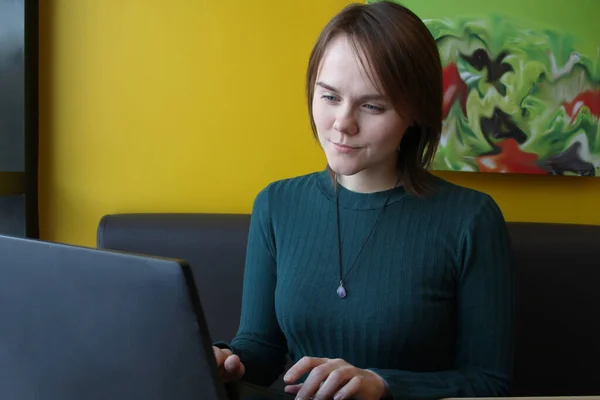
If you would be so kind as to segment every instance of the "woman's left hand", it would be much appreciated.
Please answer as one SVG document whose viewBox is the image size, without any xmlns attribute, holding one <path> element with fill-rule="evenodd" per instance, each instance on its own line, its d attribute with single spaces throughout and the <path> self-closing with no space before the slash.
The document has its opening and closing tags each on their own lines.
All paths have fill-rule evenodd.
<svg viewBox="0 0 600 400">
<path fill-rule="evenodd" d="M 331 399 L 340 400 L 344 399 L 369 400 L 378 400 L 384 397 L 386 390 L 385 380 L 372 371 L 358 368 L 341 359 L 335 359 L 304 357 L 288 370 L 284 377 L 284 382 L 289 385 L 284 389 L 288 393 L 296 394 L 296 399 L 307 400 L 311 398 L 322 400 Z M 303 384 L 294 384 L 299 378 L 310 371 L 310 373 Z"/>
</svg>

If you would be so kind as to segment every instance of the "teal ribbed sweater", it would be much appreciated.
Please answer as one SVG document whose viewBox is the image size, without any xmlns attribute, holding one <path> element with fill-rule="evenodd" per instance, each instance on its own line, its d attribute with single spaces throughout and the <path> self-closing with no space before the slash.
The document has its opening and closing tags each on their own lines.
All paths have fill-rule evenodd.
<svg viewBox="0 0 600 400">
<path fill-rule="evenodd" d="M 341 358 L 357 367 L 371 369 L 385 378 L 394 399 L 430 399 L 453 396 L 486 396 L 507 395 L 511 372 L 514 285 L 512 259 L 504 219 L 498 207 L 488 195 L 436 178 L 437 194 L 425 199 L 416 198 L 401 188 L 370 194 L 356 193 L 341 187 L 339 193 L 343 271 L 344 276 L 358 253 L 387 197 L 391 194 L 389 203 L 363 252 L 345 281 L 348 296 L 341 300 L 336 293 L 339 282 L 335 190 L 327 170 L 316 173 L 272 183 L 258 194 L 254 204 L 248 243 L 241 320 L 238 334 L 229 345 L 246 366 L 245 380 L 268 386 L 282 373 L 287 353 L 295 362 L 304 356 Z"/>
</svg>

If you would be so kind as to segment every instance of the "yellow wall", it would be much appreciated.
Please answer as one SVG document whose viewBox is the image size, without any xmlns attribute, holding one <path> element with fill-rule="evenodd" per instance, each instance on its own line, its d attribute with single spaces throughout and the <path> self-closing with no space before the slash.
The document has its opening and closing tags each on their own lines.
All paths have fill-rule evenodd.
<svg viewBox="0 0 600 400">
<path fill-rule="evenodd" d="M 121 0 L 47 0 L 40 3 L 40 204 L 42 239 L 94 246 L 97 222 L 105 213 L 134 212 L 249 212 L 255 193 L 270 181 L 323 168 L 324 160 L 310 133 L 303 92 L 305 65 L 312 43 L 325 22 L 348 1 L 344 0 L 261 1 Z M 600 180 L 596 179 L 444 173 L 443 178 L 488 192 L 496 198 L 508 220 L 552 221 L 600 224 Z"/>
</svg>

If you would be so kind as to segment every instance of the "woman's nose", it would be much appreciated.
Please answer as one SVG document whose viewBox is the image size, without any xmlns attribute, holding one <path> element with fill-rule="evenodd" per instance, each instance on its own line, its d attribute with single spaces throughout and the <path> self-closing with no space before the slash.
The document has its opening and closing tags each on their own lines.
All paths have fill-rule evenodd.
<svg viewBox="0 0 600 400">
<path fill-rule="evenodd" d="M 341 110 L 336 117 L 333 128 L 337 131 L 341 133 L 350 135 L 354 135 L 358 133 L 358 125 L 354 116 L 351 110 Z"/>
</svg>

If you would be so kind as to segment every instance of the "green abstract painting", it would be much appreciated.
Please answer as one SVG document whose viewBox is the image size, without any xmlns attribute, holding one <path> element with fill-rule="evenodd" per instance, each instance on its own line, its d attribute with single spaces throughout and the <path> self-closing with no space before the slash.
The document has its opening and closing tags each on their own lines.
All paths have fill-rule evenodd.
<svg viewBox="0 0 600 400">
<path fill-rule="evenodd" d="M 443 65 L 444 94 L 443 107 L 444 123 L 441 141 L 432 168 L 437 170 L 588 176 L 600 176 L 600 12 L 600 0 L 549 1 L 535 0 L 505 0 L 501 2 L 428 0 L 396 0 L 415 12 L 426 24 L 437 42 Z"/>
</svg>

